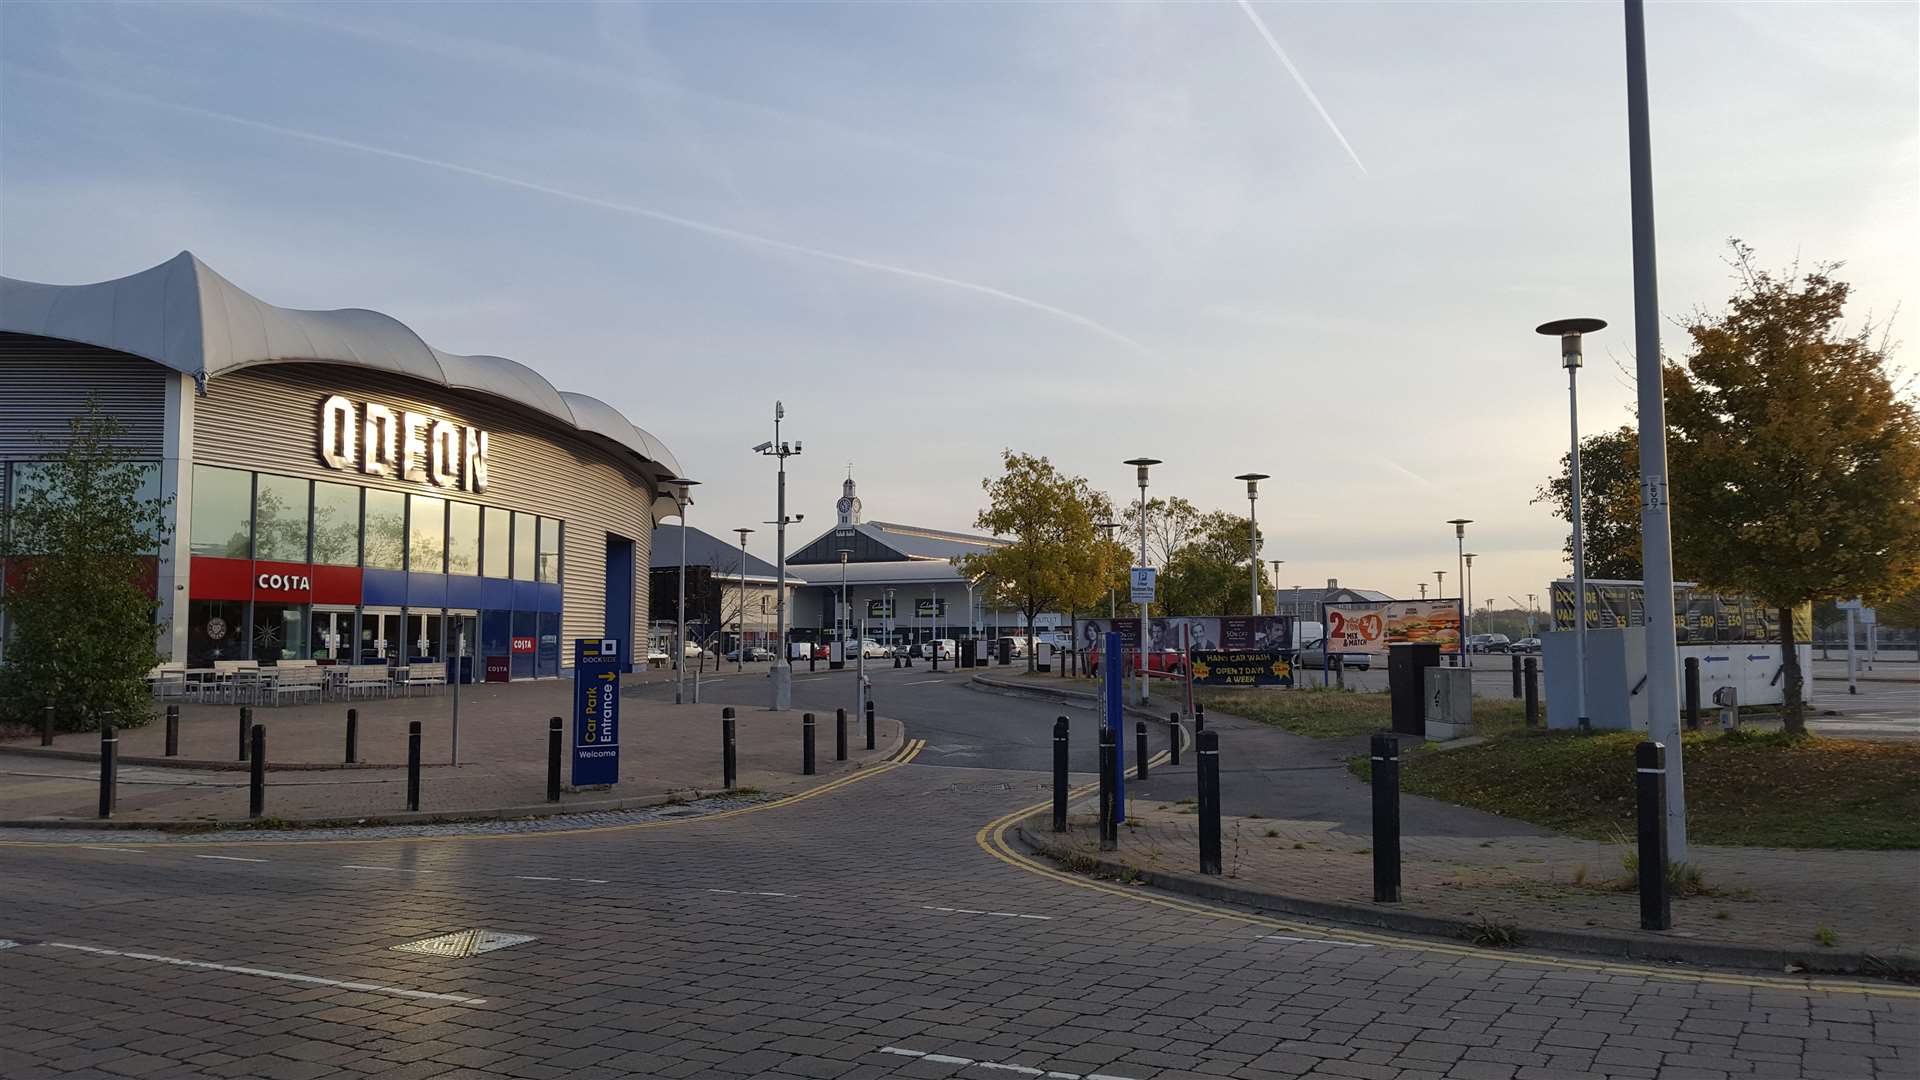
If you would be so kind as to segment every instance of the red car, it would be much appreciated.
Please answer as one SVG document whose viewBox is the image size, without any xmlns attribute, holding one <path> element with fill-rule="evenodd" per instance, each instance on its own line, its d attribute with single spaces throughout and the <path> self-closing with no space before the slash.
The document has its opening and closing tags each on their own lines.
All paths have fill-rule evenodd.
<svg viewBox="0 0 1920 1080">
<path fill-rule="evenodd" d="M 1150 678 L 1184 678 L 1187 670 L 1187 657 L 1179 651 L 1169 649 L 1150 652 L 1147 657 L 1147 670 Z M 1139 655 L 1136 650 L 1125 650 L 1124 669 L 1129 676 L 1137 676 L 1140 666 Z M 1087 653 L 1087 670 L 1089 675 L 1097 675 L 1102 655 L 1097 650 Z"/>
</svg>

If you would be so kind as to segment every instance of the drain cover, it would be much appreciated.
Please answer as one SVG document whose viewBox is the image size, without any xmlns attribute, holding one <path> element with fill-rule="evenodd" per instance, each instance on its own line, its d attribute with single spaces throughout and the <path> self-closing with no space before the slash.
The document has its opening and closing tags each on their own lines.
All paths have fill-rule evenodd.
<svg viewBox="0 0 1920 1080">
<path fill-rule="evenodd" d="M 536 940 L 536 936 L 506 933 L 476 928 L 451 933 L 394 946 L 393 950 L 432 956 L 455 958 L 473 956 Z"/>
</svg>

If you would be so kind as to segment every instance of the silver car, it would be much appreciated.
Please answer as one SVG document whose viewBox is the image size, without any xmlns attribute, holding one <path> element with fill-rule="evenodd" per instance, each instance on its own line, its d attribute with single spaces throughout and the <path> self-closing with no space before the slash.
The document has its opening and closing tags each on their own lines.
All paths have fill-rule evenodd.
<svg viewBox="0 0 1920 1080">
<path fill-rule="evenodd" d="M 1294 662 L 1296 667 L 1309 670 L 1320 670 L 1328 666 L 1327 658 L 1323 639 L 1310 640 L 1296 652 Z M 1343 667 L 1350 670 L 1370 670 L 1372 656 L 1366 653 L 1336 652 L 1334 655 L 1341 660 Z"/>
</svg>

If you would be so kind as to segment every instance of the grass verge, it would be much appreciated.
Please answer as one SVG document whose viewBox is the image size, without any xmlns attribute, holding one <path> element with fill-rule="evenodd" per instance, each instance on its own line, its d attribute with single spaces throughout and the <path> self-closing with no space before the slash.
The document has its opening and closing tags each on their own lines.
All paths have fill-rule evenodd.
<svg viewBox="0 0 1920 1080">
<path fill-rule="evenodd" d="M 1920 849 L 1920 745 L 1820 737 L 1787 738 L 1783 733 L 1700 733 L 1683 735 L 1689 838 L 1706 844 L 1851 849 Z M 1562 732 L 1516 731 L 1475 746 L 1439 753 L 1416 753 L 1404 757 L 1401 774 L 1404 791 L 1524 820 L 1572 834 L 1603 840 L 1633 834 L 1635 807 L 1633 752 L 1642 735 L 1630 732 L 1583 735 Z M 1355 773 L 1365 778 L 1369 769 L 1363 755 L 1348 762 Z"/>
</svg>

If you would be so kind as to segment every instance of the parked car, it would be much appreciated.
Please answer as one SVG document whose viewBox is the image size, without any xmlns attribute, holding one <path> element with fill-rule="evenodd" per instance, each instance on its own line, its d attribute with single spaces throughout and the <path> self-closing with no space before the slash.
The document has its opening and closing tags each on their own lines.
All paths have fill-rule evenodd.
<svg viewBox="0 0 1920 1080">
<path fill-rule="evenodd" d="M 745 660 L 749 662 L 772 661 L 775 657 L 772 650 L 762 645 L 747 645 L 745 649 Z M 726 654 L 725 658 L 729 661 L 739 662 L 742 658 L 742 651 L 739 647 Z"/>
<path fill-rule="evenodd" d="M 1187 658 L 1180 650 L 1164 649 L 1149 652 L 1147 658 L 1148 677 L 1169 678 L 1184 678 L 1187 670 Z M 1087 674 L 1097 675 L 1103 654 L 1100 650 L 1089 651 L 1086 658 Z M 1131 676 L 1137 676 L 1139 665 L 1138 653 L 1130 649 L 1125 654 L 1126 671 Z"/>
<path fill-rule="evenodd" d="M 937 649 L 937 659 L 950 660 L 957 654 L 957 643 L 952 639 L 938 639 L 934 641 L 916 643 L 913 647 L 913 651 L 910 655 L 919 658 L 933 658 Z"/>
<path fill-rule="evenodd" d="M 1324 638 L 1316 638 L 1305 643 L 1295 654 L 1294 663 L 1296 667 L 1308 670 L 1321 670 L 1328 666 Z M 1372 655 L 1365 653 L 1335 651 L 1334 655 L 1340 659 L 1344 668 L 1351 670 L 1370 670 Z"/>
<path fill-rule="evenodd" d="M 1510 653 L 1525 654 L 1538 654 L 1541 650 L 1541 643 L 1539 639 L 1534 637 L 1526 637 L 1513 642 L 1509 648 Z"/>
<path fill-rule="evenodd" d="M 1058 632 L 1040 632 L 1035 635 L 1035 643 L 1049 645 L 1057 650 L 1070 651 L 1074 650 L 1074 641 L 1071 635 Z"/>
<path fill-rule="evenodd" d="M 685 658 L 698 658 L 706 655 L 705 651 L 698 643 L 691 641 L 687 641 L 683 647 L 683 654 Z"/>
<path fill-rule="evenodd" d="M 1468 639 L 1468 648 L 1471 653 L 1505 653 L 1509 651 L 1510 645 L 1510 639 L 1504 634 L 1491 633 L 1471 635 Z"/>
<path fill-rule="evenodd" d="M 859 644 L 860 656 L 865 659 L 884 658 L 890 655 L 888 648 L 882 645 L 878 641 L 869 638 L 861 640 Z"/>
<path fill-rule="evenodd" d="M 820 646 L 813 642 L 803 641 L 789 641 L 788 646 L 788 659 L 802 661 L 817 657 L 824 658 L 824 646 Z"/>
<path fill-rule="evenodd" d="M 1030 652 L 1029 642 L 1026 638 L 1017 636 L 999 638 L 996 644 L 996 652 L 999 647 L 1004 645 L 1008 650 L 1010 658 L 1025 658 Z"/>
</svg>

